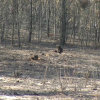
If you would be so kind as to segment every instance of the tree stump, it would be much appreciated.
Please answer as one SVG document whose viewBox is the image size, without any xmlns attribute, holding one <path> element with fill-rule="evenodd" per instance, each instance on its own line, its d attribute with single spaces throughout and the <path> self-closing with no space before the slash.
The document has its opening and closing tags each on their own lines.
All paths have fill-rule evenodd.
<svg viewBox="0 0 100 100">
<path fill-rule="evenodd" d="M 30 59 L 34 60 L 38 60 L 38 55 L 34 55 L 35 56 Z"/>
<path fill-rule="evenodd" d="M 61 54 L 63 51 L 63 49 L 60 45 L 56 45 L 57 49 L 57 52 L 56 50 L 54 51 L 59 53 Z"/>
</svg>

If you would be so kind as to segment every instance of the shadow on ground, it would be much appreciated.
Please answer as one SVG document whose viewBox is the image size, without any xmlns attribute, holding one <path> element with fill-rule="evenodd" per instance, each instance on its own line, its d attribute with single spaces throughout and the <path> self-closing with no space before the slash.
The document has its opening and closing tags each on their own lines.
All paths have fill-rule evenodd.
<svg viewBox="0 0 100 100">
<path fill-rule="evenodd" d="M 87 93 L 89 92 L 81 91 L 77 92 L 73 91 L 62 91 L 64 92 L 58 91 L 47 91 L 49 92 L 40 91 L 42 92 L 38 91 L 40 92 L 36 91 L 32 91 L 28 90 L 24 91 L 20 90 L 9 90 L 11 89 L 7 90 L 4 90 L 0 89 L 0 92 L 3 92 L 1 93 L 3 94 L 0 93 L 1 96 L 2 95 L 15 96 L 22 96 L 26 95 L 33 96 L 39 96 L 37 97 L 41 96 L 39 97 L 44 96 L 49 97 L 56 96 L 57 96 L 57 95 L 62 97 L 63 98 L 67 98 L 68 96 L 72 98 L 81 99 L 85 99 L 83 98 L 88 99 L 89 99 L 89 100 L 94 98 L 97 96 L 90 94 Z"/>
</svg>

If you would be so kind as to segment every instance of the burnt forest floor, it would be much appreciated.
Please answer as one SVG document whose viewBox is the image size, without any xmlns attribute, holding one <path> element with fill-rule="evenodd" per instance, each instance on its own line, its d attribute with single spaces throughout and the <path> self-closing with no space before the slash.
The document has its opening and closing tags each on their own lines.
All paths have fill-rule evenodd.
<svg viewBox="0 0 100 100">
<path fill-rule="evenodd" d="M 100 51 L 99 49 L 87 48 L 82 49 L 78 47 L 71 47 L 65 46 L 63 51 L 64 52 L 60 54 L 54 51 L 56 48 L 55 44 L 51 43 L 42 43 L 38 45 L 29 44 L 31 45 L 27 46 L 27 44 L 19 48 L 17 47 L 9 47 L 0 46 L 0 100 L 99 100 L 100 96 Z M 34 55 L 38 55 L 39 59 L 37 60 L 33 60 Z"/>
</svg>

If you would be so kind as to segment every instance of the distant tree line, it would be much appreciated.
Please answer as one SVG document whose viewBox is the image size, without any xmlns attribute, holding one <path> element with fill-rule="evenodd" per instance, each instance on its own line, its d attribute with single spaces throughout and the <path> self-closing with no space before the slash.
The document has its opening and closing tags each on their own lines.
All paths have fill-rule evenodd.
<svg viewBox="0 0 100 100">
<path fill-rule="evenodd" d="M 23 43 L 30 43 L 34 41 L 36 41 L 39 43 L 46 38 L 49 39 L 56 41 L 56 40 L 61 44 L 59 45 L 64 45 L 65 43 L 72 44 L 76 44 L 82 46 L 94 46 L 96 47 L 100 45 L 100 0 L 0 0 L 0 36 L 1 40 L 0 43 L 5 45 L 9 44 L 13 45 L 18 44 L 19 48 Z"/>
</svg>

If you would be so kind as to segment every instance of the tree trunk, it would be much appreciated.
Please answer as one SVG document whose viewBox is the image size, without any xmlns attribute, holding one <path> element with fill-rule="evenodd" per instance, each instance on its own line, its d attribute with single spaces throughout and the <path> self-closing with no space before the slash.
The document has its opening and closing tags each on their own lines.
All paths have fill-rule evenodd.
<svg viewBox="0 0 100 100">
<path fill-rule="evenodd" d="M 1 39 L 1 43 L 4 42 L 4 36 L 5 26 L 5 22 L 3 20 L 2 29 Z"/>
<path fill-rule="evenodd" d="M 66 0 L 62 0 L 62 11 L 61 24 L 60 22 L 61 26 L 61 32 L 60 41 L 60 45 L 64 45 L 65 44 L 65 40 L 66 28 Z"/>
<path fill-rule="evenodd" d="M 98 41 L 100 41 L 100 0 L 99 2 L 99 25 L 98 36 Z"/>
<path fill-rule="evenodd" d="M 38 27 L 39 25 L 38 34 L 38 44 L 41 40 L 42 36 L 42 30 L 41 26 L 42 22 L 42 1 L 40 0 L 39 12 L 38 10 L 39 14 L 38 19 L 39 24 Z"/>
<path fill-rule="evenodd" d="M 32 29 L 32 0 L 31 0 L 31 4 L 30 2 L 31 7 L 30 10 L 31 8 L 30 20 L 30 26 L 29 39 L 29 44 L 31 41 Z"/>
<path fill-rule="evenodd" d="M 54 40 L 56 36 L 56 0 L 54 0 Z"/>
<path fill-rule="evenodd" d="M 20 31 L 19 22 L 19 18 L 18 14 L 19 16 L 18 5 L 18 0 L 17 1 L 17 28 L 18 40 L 18 45 L 20 48 Z"/>
<path fill-rule="evenodd" d="M 16 19 L 16 15 L 17 7 L 16 0 L 13 0 L 12 4 L 13 2 L 12 6 L 13 4 L 12 9 L 13 7 L 12 11 L 12 15 L 13 19 L 12 17 L 13 21 L 11 22 L 13 22 L 12 31 L 12 41 L 11 41 L 13 46 L 14 42 L 14 35 L 15 31 Z"/>
<path fill-rule="evenodd" d="M 50 12 L 50 1 L 47 0 L 47 4 L 46 11 L 46 16 L 47 28 L 47 35 L 49 38 L 49 30 L 50 32 L 49 28 L 49 24 Z"/>
</svg>

